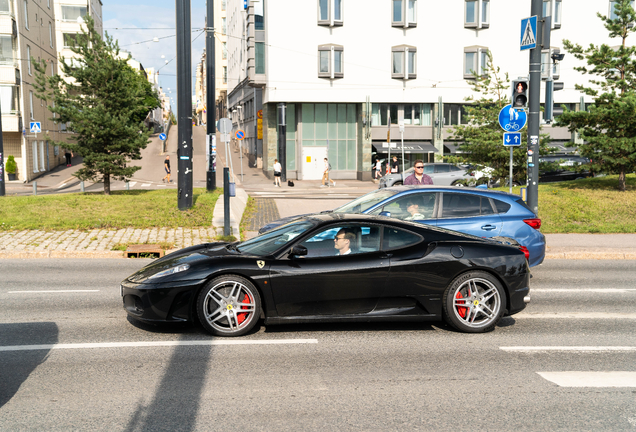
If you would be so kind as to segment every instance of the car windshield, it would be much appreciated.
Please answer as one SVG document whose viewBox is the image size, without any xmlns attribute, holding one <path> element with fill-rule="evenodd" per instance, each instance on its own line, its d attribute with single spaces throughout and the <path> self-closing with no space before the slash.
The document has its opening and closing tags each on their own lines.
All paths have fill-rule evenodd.
<svg viewBox="0 0 636 432">
<path fill-rule="evenodd" d="M 308 230 L 314 227 L 316 223 L 306 220 L 302 220 L 289 223 L 239 244 L 237 248 L 240 252 L 262 256 L 271 254 Z"/>
<path fill-rule="evenodd" d="M 382 189 L 371 192 L 356 199 L 344 205 L 333 210 L 333 213 L 354 213 L 358 214 L 364 212 L 378 203 L 392 196 L 397 192 L 393 191 L 389 191 L 385 189 Z"/>
</svg>

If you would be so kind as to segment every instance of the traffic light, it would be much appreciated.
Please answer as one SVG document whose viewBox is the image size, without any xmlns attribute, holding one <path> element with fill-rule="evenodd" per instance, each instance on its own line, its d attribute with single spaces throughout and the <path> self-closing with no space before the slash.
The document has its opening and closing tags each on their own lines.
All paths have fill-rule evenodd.
<svg viewBox="0 0 636 432">
<path fill-rule="evenodd" d="M 528 108 L 528 94 L 529 96 L 528 87 L 528 81 L 529 80 L 525 79 L 512 80 L 512 107 L 520 110 Z"/>
<path fill-rule="evenodd" d="M 563 82 L 554 82 L 550 79 L 546 81 L 545 103 L 545 107 L 544 118 L 546 123 L 550 123 L 554 120 L 554 116 L 558 116 L 562 114 L 564 109 L 559 105 L 555 106 L 553 92 L 561 90 L 565 87 Z"/>
</svg>

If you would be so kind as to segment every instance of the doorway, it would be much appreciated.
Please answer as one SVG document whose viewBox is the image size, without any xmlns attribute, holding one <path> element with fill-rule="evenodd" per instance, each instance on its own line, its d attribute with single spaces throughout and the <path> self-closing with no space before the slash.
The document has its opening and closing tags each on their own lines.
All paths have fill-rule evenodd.
<svg viewBox="0 0 636 432">
<path fill-rule="evenodd" d="M 302 151 L 302 180 L 321 180 L 324 172 L 324 158 L 326 158 L 328 153 L 328 147 L 303 146 Z"/>
</svg>

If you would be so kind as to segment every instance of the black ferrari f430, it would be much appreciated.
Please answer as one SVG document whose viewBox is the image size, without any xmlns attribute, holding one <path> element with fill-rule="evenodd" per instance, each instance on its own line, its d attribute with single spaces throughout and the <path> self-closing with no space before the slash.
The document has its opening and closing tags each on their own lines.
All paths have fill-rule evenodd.
<svg viewBox="0 0 636 432">
<path fill-rule="evenodd" d="M 331 214 L 318 214 L 300 218 L 244 242 L 203 244 L 183 249 L 152 262 L 122 282 L 121 287 L 124 308 L 132 318 L 149 323 L 199 321 L 208 332 L 220 336 L 238 336 L 249 332 L 263 319 L 264 325 L 306 322 L 401 321 L 444 320 L 459 331 L 474 333 L 493 330 L 503 315 L 512 315 L 524 309 L 529 299 L 530 272 L 525 253 L 513 245 L 425 225 L 378 216 Z"/>
</svg>

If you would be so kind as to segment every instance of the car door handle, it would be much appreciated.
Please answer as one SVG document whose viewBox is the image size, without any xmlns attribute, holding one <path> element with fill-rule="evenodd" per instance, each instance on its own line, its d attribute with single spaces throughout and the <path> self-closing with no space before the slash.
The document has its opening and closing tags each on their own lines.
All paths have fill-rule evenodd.
<svg viewBox="0 0 636 432">
<path fill-rule="evenodd" d="M 496 229 L 496 226 L 492 225 L 485 225 L 481 227 L 482 230 L 486 230 L 488 231 Z"/>
<path fill-rule="evenodd" d="M 386 259 L 391 258 L 393 254 L 391 253 L 385 253 L 379 257 L 382 259 Z"/>
</svg>

